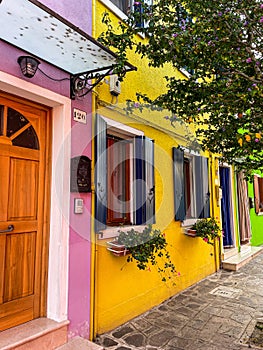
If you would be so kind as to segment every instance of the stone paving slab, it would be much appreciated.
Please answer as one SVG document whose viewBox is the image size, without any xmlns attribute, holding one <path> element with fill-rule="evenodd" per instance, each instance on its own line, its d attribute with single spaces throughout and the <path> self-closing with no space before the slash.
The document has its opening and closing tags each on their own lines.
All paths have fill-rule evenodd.
<svg viewBox="0 0 263 350">
<path fill-rule="evenodd" d="M 106 349 L 115 350 L 205 350 L 239 350 L 251 348 L 260 349 L 252 344 L 247 343 L 257 321 L 263 321 L 263 252 L 237 271 L 227 271 L 221 270 L 143 314 L 112 331 L 99 336 L 95 341 Z M 211 294 L 214 290 L 220 293 Z"/>
</svg>

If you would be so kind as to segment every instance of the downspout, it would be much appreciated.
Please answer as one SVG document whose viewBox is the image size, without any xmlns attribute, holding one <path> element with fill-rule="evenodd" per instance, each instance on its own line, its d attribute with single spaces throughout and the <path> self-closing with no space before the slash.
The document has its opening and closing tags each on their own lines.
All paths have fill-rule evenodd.
<svg viewBox="0 0 263 350">
<path fill-rule="evenodd" d="M 94 115 L 96 111 L 96 94 L 95 95 L 92 90 L 92 146 L 91 144 L 92 150 L 92 165 L 91 163 L 92 172 L 91 176 L 92 180 L 91 206 L 91 238 L 90 242 L 91 246 L 91 262 L 90 285 L 90 339 L 94 340 L 96 333 L 96 273 L 97 261 L 96 238 L 95 227 L 94 223 L 95 203 L 95 193 L 94 170 L 95 166 L 94 137 L 95 134 L 94 129 Z M 95 38 L 96 32 L 96 0 L 92 0 L 92 37 Z"/>
<path fill-rule="evenodd" d="M 211 195 L 210 200 L 211 198 L 211 213 L 213 218 L 215 215 L 215 210 L 214 205 L 215 207 L 215 201 L 214 201 L 216 197 L 214 193 L 215 176 L 214 175 L 215 173 L 216 159 L 214 159 L 212 154 L 210 152 L 209 156 L 210 160 L 210 168 L 211 188 L 211 192 L 210 190 Z M 221 264 L 221 242 L 214 239 L 214 257 L 215 269 L 216 273 L 220 268 Z M 218 243 L 218 251 L 219 255 L 218 259 L 219 261 L 219 265 L 218 267 L 217 260 L 217 241 Z"/>
<path fill-rule="evenodd" d="M 240 216 L 239 209 L 238 190 L 238 182 L 237 177 L 238 173 L 237 173 L 235 168 L 233 166 L 233 179 L 232 179 L 234 186 L 233 185 L 234 197 L 234 203 L 235 217 L 236 219 L 234 225 L 235 240 L 237 244 L 238 248 L 238 252 L 242 251 L 241 250 L 241 240 L 239 226 L 239 214 Z"/>
</svg>

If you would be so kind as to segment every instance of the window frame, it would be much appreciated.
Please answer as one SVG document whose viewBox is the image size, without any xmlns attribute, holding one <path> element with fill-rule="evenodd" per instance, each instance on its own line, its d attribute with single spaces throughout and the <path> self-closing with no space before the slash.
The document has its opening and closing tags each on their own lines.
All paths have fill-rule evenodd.
<svg viewBox="0 0 263 350">
<path fill-rule="evenodd" d="M 112 195 L 110 196 L 112 188 L 114 196 L 113 182 L 112 184 L 113 179 L 112 178 L 113 174 L 109 173 L 107 177 L 108 187 L 108 202 L 106 222 L 106 226 L 115 226 L 123 224 L 124 225 L 131 224 L 132 206 L 132 189 L 130 180 L 132 176 L 133 172 L 133 164 L 132 160 L 133 156 L 133 145 L 132 141 L 128 141 L 130 139 L 126 139 L 115 137 L 110 132 L 106 134 L 107 152 L 108 157 L 107 162 L 107 170 L 111 170 L 110 163 L 115 161 L 111 159 L 114 157 L 115 150 L 113 149 L 111 147 L 113 144 L 117 144 L 119 142 L 126 141 L 124 153 L 125 151 L 125 159 L 128 155 L 128 158 L 124 160 L 125 164 L 123 166 L 125 167 L 124 176 L 120 179 L 124 187 L 125 197 L 125 217 L 114 217 L 114 209 L 113 211 L 114 203 L 114 199 Z M 109 147 L 111 150 L 111 152 L 108 151 Z M 111 145 L 109 146 L 110 141 L 111 141 Z"/>
<path fill-rule="evenodd" d="M 196 207 L 195 198 L 194 194 L 196 193 L 196 187 L 194 179 L 194 159 L 193 155 L 185 153 L 184 156 L 184 179 L 185 185 L 184 183 L 185 193 L 185 198 L 186 216 L 186 220 L 196 218 Z M 187 170 L 186 166 L 188 162 L 188 168 Z M 188 174 L 186 174 L 186 171 L 188 171 Z M 189 212 L 190 210 L 190 214 L 189 216 Z"/>
<path fill-rule="evenodd" d="M 205 218 L 210 217 L 210 207 L 211 203 L 210 199 L 210 195 L 209 166 L 208 158 L 201 155 L 195 152 L 191 152 L 184 148 L 173 147 L 173 157 L 174 179 L 174 194 L 175 216 L 175 221 L 181 221 L 181 226 L 190 226 L 200 218 Z M 190 209 L 193 217 L 187 216 L 187 212 L 185 196 L 186 193 L 185 188 L 185 159 L 191 160 L 192 166 L 188 168 L 191 173 L 192 182 L 191 205 Z M 198 175 L 201 180 L 200 186 L 200 191 L 197 191 L 197 187 Z M 200 209 L 200 214 L 197 213 Z"/>
<path fill-rule="evenodd" d="M 97 113 L 95 125 L 95 167 L 94 171 L 95 177 L 95 232 L 100 234 L 101 238 L 106 238 L 115 237 L 118 233 L 118 229 L 126 230 L 137 227 L 140 232 L 140 227 L 144 228 L 148 224 L 155 223 L 155 203 L 154 184 L 152 194 L 149 188 L 155 182 L 154 177 L 154 142 L 145 136 L 143 132 L 98 114 Z M 104 176 L 108 169 L 102 164 L 107 164 L 106 138 L 107 133 L 111 135 L 113 134 L 120 138 L 132 141 L 132 149 L 131 162 L 135 164 L 131 166 L 131 171 L 132 181 L 130 181 L 131 191 L 131 199 L 130 203 L 131 211 L 131 220 L 132 224 L 126 226 L 119 224 L 112 226 L 107 225 L 105 214 L 107 210 L 108 201 L 107 196 L 107 176 Z M 142 168 L 142 177 L 138 177 L 139 168 Z M 136 148 L 140 150 L 140 146 L 143 146 L 142 151 L 143 154 L 139 154 Z M 136 181 L 141 178 L 143 181 Z M 138 203 L 142 203 L 141 207 Z M 139 161 L 139 167 L 137 164 Z"/>
</svg>

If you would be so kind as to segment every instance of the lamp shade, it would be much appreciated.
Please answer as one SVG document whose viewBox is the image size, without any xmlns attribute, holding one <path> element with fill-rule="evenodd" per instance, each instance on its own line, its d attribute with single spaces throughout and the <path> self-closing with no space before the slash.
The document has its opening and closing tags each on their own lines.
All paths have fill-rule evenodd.
<svg viewBox="0 0 263 350">
<path fill-rule="evenodd" d="M 21 71 L 24 76 L 30 78 L 32 78 L 35 74 L 38 68 L 38 65 L 41 63 L 36 58 L 29 56 L 20 56 L 17 61 L 20 66 Z"/>
</svg>

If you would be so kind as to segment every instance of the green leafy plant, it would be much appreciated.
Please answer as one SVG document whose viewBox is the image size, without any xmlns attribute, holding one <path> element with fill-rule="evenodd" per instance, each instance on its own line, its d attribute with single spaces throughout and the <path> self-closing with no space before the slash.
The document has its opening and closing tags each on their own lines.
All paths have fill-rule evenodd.
<svg viewBox="0 0 263 350">
<path fill-rule="evenodd" d="M 181 120 L 187 123 L 194 123 L 197 131 L 196 136 L 203 149 L 222 155 L 224 161 L 234 165 L 240 170 L 244 169 L 246 173 L 253 169 L 263 169 L 263 154 L 262 150 L 263 138 L 263 120 L 262 116 L 263 104 L 263 2 L 256 0 L 224 0 L 220 1 L 206 0 L 155 0 L 151 6 L 144 0 L 136 2 L 142 7 L 142 11 L 130 11 L 126 20 L 120 21 L 118 26 L 114 27 L 107 12 L 102 19 L 106 27 L 99 40 L 116 51 L 118 59 L 115 70 L 123 71 L 130 50 L 134 50 L 139 56 L 147 61 L 150 67 L 161 68 L 167 63 L 181 72 L 183 67 L 187 74 L 175 77 L 174 71 L 164 70 L 164 79 L 167 89 L 154 99 L 148 96 L 142 85 L 137 93 L 138 101 L 135 108 L 140 111 L 144 104 L 160 107 L 170 112 L 167 119 L 171 121 Z M 138 34 L 144 34 L 146 40 L 138 40 Z M 143 21 L 148 25 L 142 26 L 136 25 Z M 140 103 L 140 109 L 136 106 Z"/>
<path fill-rule="evenodd" d="M 196 236 L 201 237 L 205 242 L 209 244 L 214 245 L 214 241 L 215 239 L 219 239 L 221 235 L 221 230 L 215 219 L 216 218 L 204 218 L 206 219 L 201 219 L 196 222 L 192 227 L 192 229 L 196 230 Z"/>
<path fill-rule="evenodd" d="M 162 281 L 167 281 L 167 279 L 171 279 L 171 275 L 176 272 L 174 264 L 172 263 L 170 255 L 167 249 L 168 244 L 165 238 L 165 234 L 161 233 L 160 229 L 153 229 L 152 225 L 148 225 L 141 233 L 132 229 L 126 232 L 120 231 L 117 240 L 118 243 L 123 245 L 129 250 L 130 254 L 127 258 L 127 262 L 131 262 L 135 261 L 137 265 L 138 269 L 143 270 L 150 269 L 149 265 L 156 267 L 158 272 L 161 273 Z"/>
</svg>

